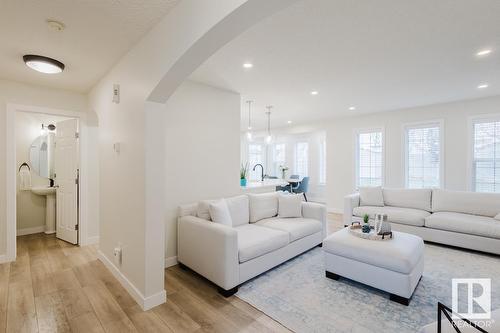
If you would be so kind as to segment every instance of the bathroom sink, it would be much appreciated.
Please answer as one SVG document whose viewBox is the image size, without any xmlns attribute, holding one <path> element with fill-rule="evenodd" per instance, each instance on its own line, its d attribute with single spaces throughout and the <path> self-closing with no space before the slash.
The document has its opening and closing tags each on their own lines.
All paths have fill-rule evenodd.
<svg viewBox="0 0 500 333">
<path fill-rule="evenodd" d="M 54 195 L 56 192 L 56 188 L 54 187 L 42 186 L 38 186 L 40 187 L 32 187 L 31 191 L 35 194 L 43 196 L 52 195 Z"/>
</svg>

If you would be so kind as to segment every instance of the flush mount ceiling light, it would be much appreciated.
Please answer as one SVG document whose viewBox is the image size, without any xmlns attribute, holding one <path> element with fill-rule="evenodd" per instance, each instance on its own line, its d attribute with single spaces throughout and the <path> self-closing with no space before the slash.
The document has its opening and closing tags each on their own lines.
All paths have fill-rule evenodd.
<svg viewBox="0 0 500 333">
<path fill-rule="evenodd" d="M 482 84 L 478 85 L 478 87 L 476 88 L 480 89 L 484 89 L 488 87 L 489 85 L 485 83 L 486 84 Z"/>
<path fill-rule="evenodd" d="M 490 49 L 483 49 L 485 50 L 481 50 L 476 53 L 477 56 L 485 56 L 491 53 L 493 51 Z"/>
<path fill-rule="evenodd" d="M 352 111 L 356 110 L 356 107 L 352 106 L 348 108 L 350 109 L 348 110 Z"/>
<path fill-rule="evenodd" d="M 288 124 L 292 124 L 292 120 L 288 120 L 287 123 Z"/>
<path fill-rule="evenodd" d="M 48 57 L 37 55 L 23 55 L 23 59 L 26 65 L 32 69 L 42 73 L 49 74 L 55 74 L 60 73 L 64 70 L 65 66 L 62 62 Z"/>
<path fill-rule="evenodd" d="M 320 93 L 317 91 L 311 91 L 311 93 L 309 94 L 313 95 L 317 95 Z"/>
<path fill-rule="evenodd" d="M 248 69 L 252 68 L 253 66 L 253 64 L 248 62 L 243 64 L 243 68 Z"/>
</svg>

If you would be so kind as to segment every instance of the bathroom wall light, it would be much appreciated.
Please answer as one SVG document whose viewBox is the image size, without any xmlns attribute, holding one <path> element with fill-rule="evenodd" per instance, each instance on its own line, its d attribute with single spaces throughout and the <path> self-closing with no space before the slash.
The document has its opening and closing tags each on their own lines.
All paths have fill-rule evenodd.
<svg viewBox="0 0 500 333">
<path fill-rule="evenodd" d="M 64 70 L 65 66 L 62 62 L 48 57 L 37 55 L 23 55 L 23 59 L 26 65 L 32 69 L 42 73 L 49 74 L 55 74 L 60 73 Z"/>
</svg>

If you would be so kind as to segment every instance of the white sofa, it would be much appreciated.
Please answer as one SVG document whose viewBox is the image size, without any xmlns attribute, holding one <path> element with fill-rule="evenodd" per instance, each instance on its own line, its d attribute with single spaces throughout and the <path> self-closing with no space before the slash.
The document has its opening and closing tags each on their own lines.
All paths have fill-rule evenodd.
<svg viewBox="0 0 500 333">
<path fill-rule="evenodd" d="M 360 189 L 360 193 L 356 193 L 345 197 L 344 208 L 344 225 L 350 225 L 352 221 L 361 221 L 366 213 L 372 218 L 378 213 L 387 214 L 393 230 L 411 233 L 421 237 L 427 241 L 496 254 L 500 256 L 500 194 L 454 191 L 435 189 L 407 189 L 379 188 L 382 194 L 377 197 L 377 188 L 371 188 L 366 193 L 366 189 Z"/>
<path fill-rule="evenodd" d="M 226 199 L 233 225 L 225 225 L 210 221 L 210 214 L 206 208 L 209 202 L 204 201 L 179 207 L 178 222 L 178 260 L 180 264 L 188 267 L 214 283 L 219 287 L 219 292 L 227 297 L 233 294 L 237 291 L 240 284 L 308 250 L 321 244 L 327 233 L 326 209 L 324 205 L 306 202 L 299 203 L 298 211 L 301 217 L 283 218 L 277 216 L 278 210 L 278 193 L 250 194 Z"/>
</svg>

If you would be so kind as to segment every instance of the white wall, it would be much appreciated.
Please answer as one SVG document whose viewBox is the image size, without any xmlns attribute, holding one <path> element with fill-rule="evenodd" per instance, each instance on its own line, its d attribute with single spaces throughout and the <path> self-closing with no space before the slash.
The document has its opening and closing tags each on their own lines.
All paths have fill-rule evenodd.
<svg viewBox="0 0 500 333">
<path fill-rule="evenodd" d="M 444 120 L 444 187 L 453 190 L 467 190 L 470 182 L 468 173 L 469 165 L 469 153 L 468 144 L 470 139 L 469 120 L 471 116 L 483 114 L 500 114 L 500 96 L 487 98 L 435 105 L 359 116 L 332 120 L 326 125 L 327 131 L 327 203 L 330 210 L 342 211 L 343 207 L 343 197 L 355 190 L 355 130 L 361 128 L 383 127 L 385 131 L 385 186 L 392 187 L 405 187 L 404 165 L 403 126 L 408 123 L 433 120 Z"/>
<path fill-rule="evenodd" d="M 85 95 L 70 92 L 14 82 L 12 81 L 0 80 L 0 134 L 0 156 L 6 157 L 6 138 L 4 133 L 6 133 L 6 107 L 8 103 L 28 105 L 83 112 L 87 112 L 87 99 Z M 0 163 L 0 256 L 6 253 L 6 177 L 6 161 L 4 157 Z M 93 170 L 88 170 L 94 182 L 97 179 L 93 176 Z M 94 219 L 93 221 L 98 224 L 98 220 Z M 94 226 L 93 229 L 98 229 Z"/>
<path fill-rule="evenodd" d="M 192 203 L 204 199 L 220 198 L 240 194 L 239 177 L 240 147 L 239 143 L 240 103 L 240 95 L 203 84 L 186 81 L 172 96 L 168 101 L 165 108 L 166 115 L 165 122 L 166 189 L 166 258 L 171 258 L 177 256 L 177 209 L 180 204 Z"/>
</svg>

